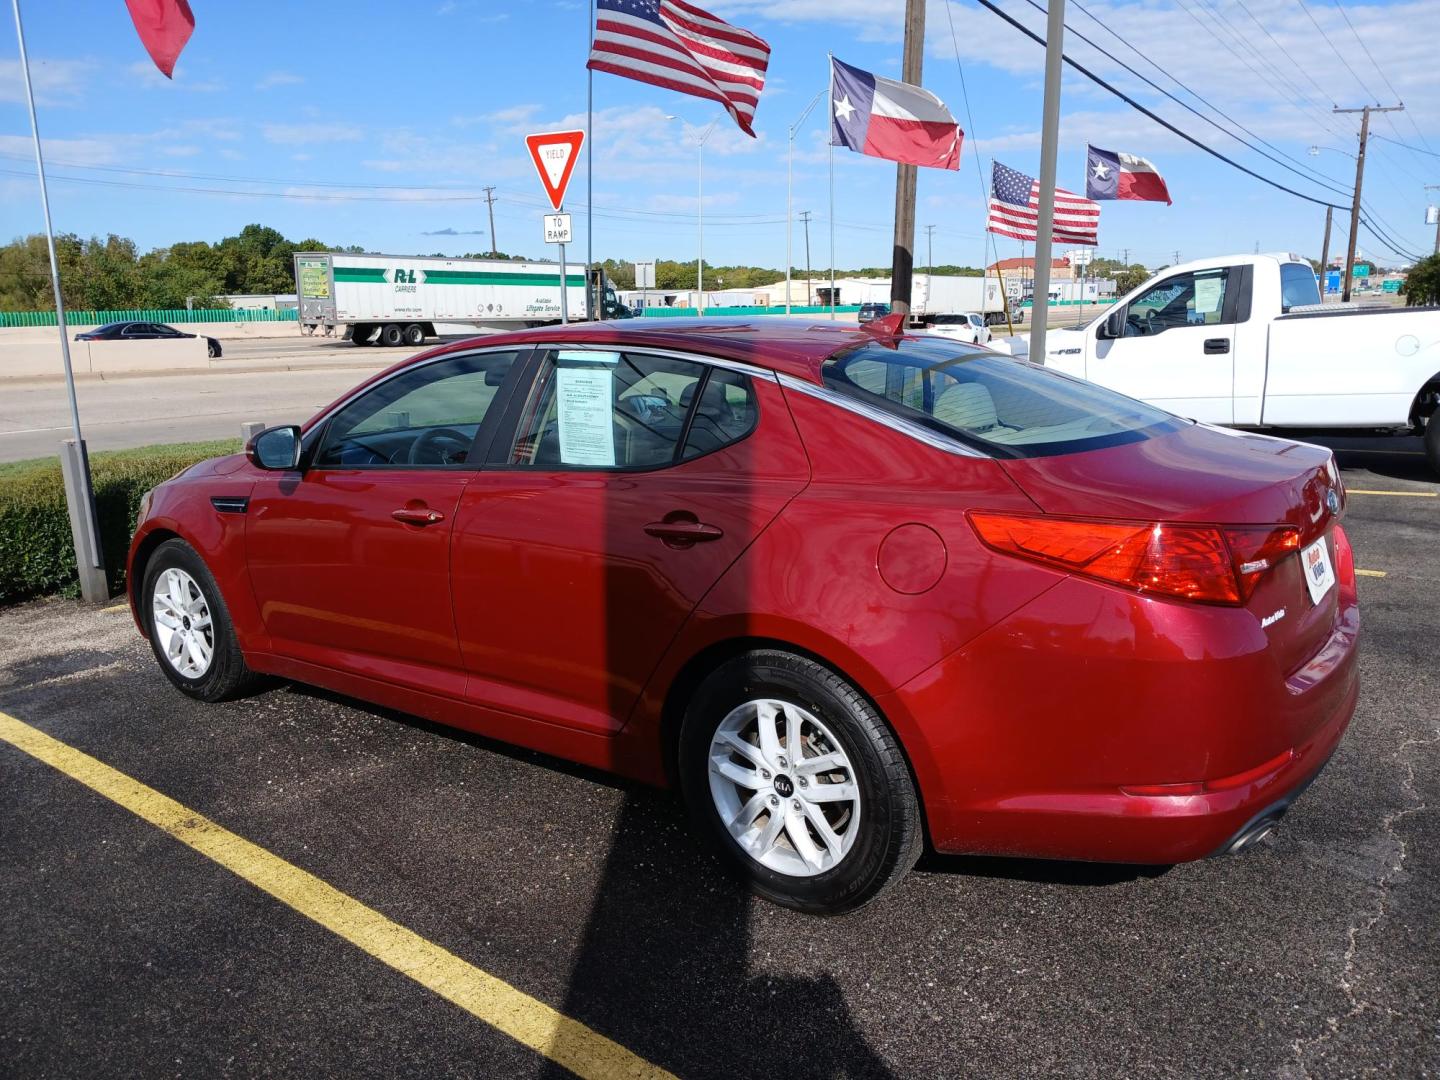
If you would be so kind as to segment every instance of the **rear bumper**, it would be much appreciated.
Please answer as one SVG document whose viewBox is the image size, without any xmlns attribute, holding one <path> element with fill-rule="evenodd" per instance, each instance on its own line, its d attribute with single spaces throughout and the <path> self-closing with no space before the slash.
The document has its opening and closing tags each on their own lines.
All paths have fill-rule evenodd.
<svg viewBox="0 0 1440 1080">
<path fill-rule="evenodd" d="M 949 659 L 878 703 L 895 722 L 920 782 L 932 844 L 943 852 L 1148 864 L 1188 862 L 1229 850 L 1257 826 L 1282 814 L 1321 770 L 1338 746 L 1356 707 L 1359 689 L 1355 647 L 1359 623 L 1352 604 L 1324 655 L 1307 665 L 1301 681 L 1262 667 L 1271 660 L 1264 649 L 1238 645 L 1226 656 L 1213 638 L 1198 641 L 1198 656 L 1177 647 L 1141 660 L 1120 642 L 1104 609 L 1086 614 L 1088 628 L 1109 627 L 1115 634 L 1070 639 L 1050 606 L 1053 593 L 1035 610 L 1019 613 L 978 644 Z M 1153 641 L 1157 625 L 1180 607 L 1111 596 L 1101 603 Z M 1163 635 L 1173 646 L 1185 636 Z"/>
</svg>

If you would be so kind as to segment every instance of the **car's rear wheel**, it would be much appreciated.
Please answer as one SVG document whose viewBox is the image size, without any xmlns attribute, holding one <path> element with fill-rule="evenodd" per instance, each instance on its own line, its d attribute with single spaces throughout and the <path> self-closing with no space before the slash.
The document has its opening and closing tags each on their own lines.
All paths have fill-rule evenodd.
<svg viewBox="0 0 1440 1080">
<path fill-rule="evenodd" d="M 211 703 L 241 694 L 256 682 L 256 677 L 246 665 L 226 607 L 215 580 L 198 554 L 184 540 L 172 539 L 159 546 L 149 560 L 140 597 L 142 613 L 153 650 L 163 672 L 178 689 L 192 697 Z"/>
<path fill-rule="evenodd" d="M 404 329 L 403 333 L 404 343 L 410 346 L 418 346 L 423 345 L 425 338 L 425 333 L 423 328 L 418 324 L 409 324 Z"/>
<path fill-rule="evenodd" d="M 209 358 L 219 358 L 221 355 L 221 348 L 218 342 L 207 339 L 207 354 Z"/>
<path fill-rule="evenodd" d="M 837 914 L 859 908 L 899 880 L 914 864 L 921 850 L 922 832 L 917 795 L 898 742 L 874 707 L 840 676 L 810 659 L 775 650 L 758 650 L 727 661 L 701 684 L 686 711 L 679 747 L 680 782 L 692 813 L 758 895 L 782 905 L 816 914 Z"/>
</svg>

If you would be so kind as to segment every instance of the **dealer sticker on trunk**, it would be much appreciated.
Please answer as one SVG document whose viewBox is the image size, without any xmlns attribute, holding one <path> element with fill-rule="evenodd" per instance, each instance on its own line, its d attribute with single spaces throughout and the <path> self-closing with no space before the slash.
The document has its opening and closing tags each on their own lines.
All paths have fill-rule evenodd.
<svg viewBox="0 0 1440 1080">
<path fill-rule="evenodd" d="M 1326 544 L 1325 537 L 1321 538 L 1301 551 L 1300 555 L 1304 577 L 1313 603 L 1318 604 L 1335 582 L 1335 575 Z"/>
</svg>

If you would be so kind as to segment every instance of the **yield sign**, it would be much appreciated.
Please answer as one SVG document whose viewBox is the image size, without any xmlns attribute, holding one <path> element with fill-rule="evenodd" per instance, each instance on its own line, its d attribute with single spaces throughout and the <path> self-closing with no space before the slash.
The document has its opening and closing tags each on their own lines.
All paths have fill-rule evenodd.
<svg viewBox="0 0 1440 1080">
<path fill-rule="evenodd" d="M 554 209 L 558 211 L 563 204 L 565 192 L 579 156 L 579 152 L 585 137 L 585 132 L 580 130 L 531 134 L 525 140 L 545 191 Z"/>
</svg>

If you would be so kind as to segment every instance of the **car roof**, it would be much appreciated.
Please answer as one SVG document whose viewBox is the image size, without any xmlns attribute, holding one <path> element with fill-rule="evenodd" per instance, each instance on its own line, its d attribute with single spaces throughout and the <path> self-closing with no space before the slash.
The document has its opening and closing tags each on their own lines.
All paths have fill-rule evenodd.
<svg viewBox="0 0 1440 1080">
<path fill-rule="evenodd" d="M 475 348 L 527 344 L 570 343 L 688 351 L 749 363 L 819 384 L 821 363 L 840 351 L 871 338 L 858 324 L 843 319 L 764 316 L 756 318 L 737 317 L 685 318 L 656 317 L 550 326 L 485 336 L 451 343 L 396 365 L 397 369 L 441 354 Z"/>
</svg>

